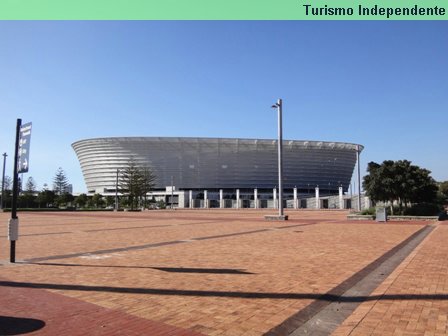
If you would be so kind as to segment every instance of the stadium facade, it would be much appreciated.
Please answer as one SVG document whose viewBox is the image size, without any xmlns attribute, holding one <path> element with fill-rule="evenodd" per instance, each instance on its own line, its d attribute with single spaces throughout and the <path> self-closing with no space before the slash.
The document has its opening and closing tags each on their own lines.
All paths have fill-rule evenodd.
<svg viewBox="0 0 448 336">
<path fill-rule="evenodd" d="M 209 138 L 166 137 L 110 137 L 80 140 L 72 144 L 78 158 L 89 194 L 99 193 L 105 195 L 115 195 L 117 171 L 125 169 L 131 160 L 140 165 L 151 167 L 157 179 L 152 195 L 158 197 L 170 197 L 172 182 L 175 187 L 175 198 L 168 200 L 180 207 L 191 207 L 197 199 L 204 201 L 199 206 L 213 206 L 213 200 L 233 199 L 239 201 L 275 200 L 278 181 L 278 165 L 277 140 L 258 139 Z M 294 200 L 314 194 L 318 188 L 319 196 L 337 195 L 348 190 L 358 155 L 363 149 L 361 145 L 349 143 L 299 140 L 283 140 L 283 185 L 286 198 L 294 196 Z"/>
</svg>

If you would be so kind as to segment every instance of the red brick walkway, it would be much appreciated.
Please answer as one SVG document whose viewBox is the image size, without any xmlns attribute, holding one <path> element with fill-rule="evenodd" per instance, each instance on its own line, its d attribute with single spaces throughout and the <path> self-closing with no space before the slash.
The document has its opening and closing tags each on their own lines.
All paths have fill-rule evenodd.
<svg viewBox="0 0 448 336">
<path fill-rule="evenodd" d="M 266 222 L 263 217 L 267 211 L 205 211 L 156 211 L 143 213 L 25 213 L 18 215 L 21 219 L 20 237 L 17 248 L 17 265 L 7 263 L 8 244 L 5 234 L 0 231 L 0 324 L 19 324 L 36 328 L 35 335 L 155 335 L 261 336 L 317 300 L 326 300 L 324 296 L 429 223 L 425 222 L 391 222 L 386 224 L 347 221 L 345 211 L 289 211 L 290 221 L 286 223 Z M 0 222 L 5 223 L 8 215 L 0 213 Z M 418 266 L 411 274 L 419 273 Z M 443 243 L 438 240 L 436 248 Z"/>
<path fill-rule="evenodd" d="M 447 243 L 448 235 L 448 225 L 438 224 L 436 228 L 370 296 L 378 299 L 364 302 L 342 324 L 332 335 L 337 336 L 357 336 L 372 335 L 377 336 L 394 335 L 418 336 L 422 335 L 429 336 L 439 336 L 448 335 L 448 247 Z"/>
<path fill-rule="evenodd" d="M 8 287 L 0 286 L 0 293 L 1 302 L 0 309 L 0 335 L 16 335 L 35 330 L 33 334 L 46 335 L 60 335 L 83 336 L 102 335 L 113 336 L 117 335 L 136 336 L 146 335 L 157 336 L 201 336 L 200 333 L 175 327 L 162 323 L 130 315 L 120 311 L 101 307 L 93 304 L 41 289 Z M 37 321 L 28 322 L 28 331 L 24 323 L 25 319 L 32 319 Z"/>
</svg>

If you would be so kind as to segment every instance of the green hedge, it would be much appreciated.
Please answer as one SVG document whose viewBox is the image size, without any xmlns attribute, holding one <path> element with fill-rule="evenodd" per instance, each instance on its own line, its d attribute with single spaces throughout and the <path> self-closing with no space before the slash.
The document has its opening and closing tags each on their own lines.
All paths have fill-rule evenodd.
<svg viewBox="0 0 448 336">
<path fill-rule="evenodd" d="M 407 209 L 404 211 L 404 215 L 415 216 L 436 216 L 441 212 L 442 208 L 440 205 L 432 203 L 422 203 L 414 205 L 412 207 Z"/>
<path fill-rule="evenodd" d="M 113 211 L 113 209 L 99 209 L 91 208 L 93 209 L 86 208 L 76 209 L 70 208 L 66 209 L 52 208 L 18 208 L 17 211 L 20 212 L 74 212 L 74 211 L 78 212 L 82 211 L 83 212 L 99 212 L 97 211 L 106 212 L 104 211 L 109 212 Z M 2 212 L 11 212 L 11 208 L 6 208 L 2 210 L 4 211 Z M 123 211 L 121 208 L 119 211 Z"/>
<path fill-rule="evenodd" d="M 364 209 L 361 213 L 361 215 L 369 215 L 376 216 L 376 208 L 374 207 L 370 207 L 372 208 Z"/>
</svg>

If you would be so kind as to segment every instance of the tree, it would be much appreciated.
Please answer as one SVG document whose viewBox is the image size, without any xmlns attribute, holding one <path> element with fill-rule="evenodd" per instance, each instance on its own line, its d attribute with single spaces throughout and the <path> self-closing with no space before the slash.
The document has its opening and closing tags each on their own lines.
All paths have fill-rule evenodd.
<svg viewBox="0 0 448 336">
<path fill-rule="evenodd" d="M 394 201 L 398 203 L 400 211 L 406 210 L 409 205 L 423 203 L 435 203 L 437 195 L 437 185 L 430 175 L 430 171 L 411 164 L 409 160 L 401 160 L 397 161 L 387 160 L 380 165 L 374 162 L 370 162 L 367 169 L 368 175 L 364 176 L 363 186 L 366 193 L 373 201 L 377 201 L 390 202 L 392 214 Z"/>
<path fill-rule="evenodd" d="M 5 188 L 4 193 L 4 199 L 2 200 L 4 209 L 5 208 L 9 208 L 12 207 L 12 191 L 10 190 L 6 190 Z"/>
<path fill-rule="evenodd" d="M 135 200 L 136 200 L 138 192 L 137 190 L 138 186 L 138 181 L 140 177 L 139 170 L 134 160 L 130 160 L 126 168 L 120 171 L 120 177 L 119 181 L 120 185 L 119 184 L 120 191 L 123 195 L 127 195 L 128 205 L 133 209 L 136 204 Z"/>
<path fill-rule="evenodd" d="M 63 193 L 57 196 L 55 200 L 59 207 L 60 206 L 66 206 L 70 203 L 74 201 L 74 196 L 71 194 L 67 192 L 63 192 Z"/>
<path fill-rule="evenodd" d="M 32 176 L 27 179 L 27 181 L 25 187 L 25 192 L 27 193 L 34 194 L 36 191 L 36 183 Z"/>
<path fill-rule="evenodd" d="M 66 190 L 68 186 L 68 180 L 63 169 L 59 167 L 55 174 L 55 176 L 53 180 L 53 189 L 55 193 L 59 196 L 63 194 Z"/>
<path fill-rule="evenodd" d="M 448 200 L 448 181 L 444 181 L 439 184 L 439 191 L 442 197 L 446 200 Z"/>
<path fill-rule="evenodd" d="M 37 204 L 38 202 L 39 207 L 41 207 L 43 206 L 48 208 L 49 206 L 54 204 L 56 197 L 54 191 L 43 189 L 38 195 L 36 199 Z"/>
<path fill-rule="evenodd" d="M 5 176 L 4 181 L 4 186 L 3 184 L 4 190 L 4 194 L 0 196 L 5 198 L 1 200 L 5 208 L 7 207 L 11 207 L 12 201 L 12 178 L 8 176 Z"/>
<path fill-rule="evenodd" d="M 32 204 L 33 204 L 36 197 L 35 195 L 36 191 L 36 184 L 33 178 L 29 177 L 26 182 L 25 189 L 20 198 L 20 203 L 28 208 Z"/>
<path fill-rule="evenodd" d="M 9 176 L 5 176 L 4 181 L 4 190 L 12 190 L 12 186 L 13 182 L 11 177 Z"/>
<path fill-rule="evenodd" d="M 144 167 L 143 166 L 142 171 L 143 178 L 141 182 L 141 195 L 144 199 L 144 203 L 146 207 L 147 204 L 147 195 L 154 187 L 156 179 L 156 177 L 152 171 L 149 167 Z"/>
<path fill-rule="evenodd" d="M 113 196 L 106 196 L 105 198 L 106 206 L 109 207 L 114 206 L 115 204 L 115 197 Z"/>
<path fill-rule="evenodd" d="M 75 198 L 75 202 L 79 207 L 83 208 L 87 204 L 88 198 L 86 194 L 84 193 L 81 194 Z"/>
<path fill-rule="evenodd" d="M 126 168 L 121 171 L 120 178 L 120 192 L 125 195 L 127 195 L 128 201 L 128 205 L 133 209 L 137 208 L 138 205 L 141 204 L 146 195 L 153 187 L 155 183 L 156 178 L 152 171 L 149 167 L 137 165 L 134 160 L 130 160 Z"/>
<path fill-rule="evenodd" d="M 101 194 L 97 193 L 93 195 L 92 200 L 93 205 L 97 208 L 99 208 L 103 207 L 104 203 L 103 196 Z"/>
</svg>

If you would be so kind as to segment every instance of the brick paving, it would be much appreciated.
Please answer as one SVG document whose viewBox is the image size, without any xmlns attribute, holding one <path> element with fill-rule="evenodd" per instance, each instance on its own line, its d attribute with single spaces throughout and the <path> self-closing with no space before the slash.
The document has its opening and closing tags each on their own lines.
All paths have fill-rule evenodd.
<svg viewBox="0 0 448 336">
<path fill-rule="evenodd" d="M 263 335 L 314 302 L 326 300 L 323 296 L 424 227 L 428 222 L 390 222 L 386 224 L 364 221 L 347 221 L 345 211 L 289 211 L 290 220 L 286 222 L 266 222 L 262 216 L 273 211 L 235 210 L 178 210 L 135 213 L 19 213 L 21 237 L 17 243 L 17 264 L 8 264 L 8 240 L 0 231 L 0 322 L 2 316 L 42 320 L 46 325 L 32 333 L 38 335 L 56 335 L 55 330 L 64 330 L 64 335 L 77 335 L 80 327 L 90 328 L 92 334 L 113 330 L 116 334 L 167 335 Z M 402 296 L 367 300 L 336 330 L 336 334 L 382 334 L 389 333 L 417 335 L 419 331 L 439 333 L 446 330 L 446 285 L 446 249 L 443 245 L 448 227 L 439 225 L 421 245 L 380 285 L 379 290 L 399 272 L 408 272 L 397 285 L 397 293 L 391 285 L 386 289 Z M 8 214 L 0 215 L 0 222 L 7 223 Z M 13 305 L 10 298 L 16 296 L 23 298 Z M 34 303 L 47 301 L 53 303 L 40 305 Z"/>
<path fill-rule="evenodd" d="M 1 295 L 0 316 L 0 335 L 13 335 L 34 332 L 34 334 L 51 335 L 92 335 L 113 336 L 117 335 L 136 336 L 143 335 L 150 330 L 150 335 L 155 336 L 175 335 L 180 336 L 200 336 L 202 334 L 178 328 L 162 323 L 136 317 L 116 310 L 112 310 L 54 293 L 37 289 L 3 286 L 0 290 Z M 34 321 L 24 326 L 23 319 L 28 319 L 31 315 Z M 8 320 L 4 317 L 10 318 L 13 313 L 15 321 Z"/>
<path fill-rule="evenodd" d="M 448 247 L 446 243 L 448 239 L 448 225 L 436 225 L 435 229 L 420 246 L 415 249 L 405 260 L 372 294 L 376 299 L 364 303 L 332 334 L 337 336 L 348 335 L 448 335 Z"/>
</svg>

